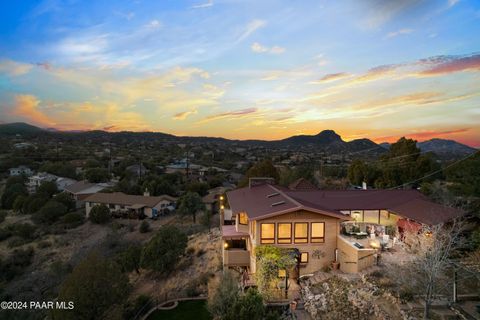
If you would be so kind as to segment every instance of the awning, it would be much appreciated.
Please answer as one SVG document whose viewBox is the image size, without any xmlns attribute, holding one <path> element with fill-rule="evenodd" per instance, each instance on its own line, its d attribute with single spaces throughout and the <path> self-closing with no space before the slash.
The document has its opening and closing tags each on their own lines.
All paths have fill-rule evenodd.
<svg viewBox="0 0 480 320">
<path fill-rule="evenodd" d="M 236 225 L 223 225 L 222 228 L 222 238 L 225 239 L 239 239 L 250 236 L 249 235 L 249 234 L 245 232 L 237 232 L 235 226 Z"/>
</svg>

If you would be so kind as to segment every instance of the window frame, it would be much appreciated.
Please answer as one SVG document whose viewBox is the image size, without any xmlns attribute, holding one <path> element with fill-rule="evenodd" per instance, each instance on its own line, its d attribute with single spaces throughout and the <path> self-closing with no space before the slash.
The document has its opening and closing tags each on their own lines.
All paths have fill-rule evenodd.
<svg viewBox="0 0 480 320">
<path fill-rule="evenodd" d="M 325 222 L 311 222 L 310 225 L 310 242 L 313 243 L 324 243 L 325 241 Z M 314 237 L 313 234 L 313 225 L 316 224 L 322 224 L 323 226 L 323 237 Z M 321 241 L 318 241 L 319 240 Z"/>
<path fill-rule="evenodd" d="M 276 228 L 276 224 L 274 223 L 261 223 L 260 232 L 260 243 L 263 244 L 275 244 L 275 238 Z M 263 225 L 273 225 L 273 238 L 264 238 L 263 235 Z"/>
<path fill-rule="evenodd" d="M 290 222 L 278 222 L 277 225 L 276 230 L 277 244 L 291 244 L 292 242 L 292 223 Z M 289 225 L 290 227 L 290 237 L 288 238 L 280 238 L 280 234 L 279 233 L 280 229 L 280 225 Z M 288 242 L 285 241 L 288 240 Z"/>
<path fill-rule="evenodd" d="M 296 244 L 307 244 L 309 241 L 309 223 L 307 222 L 295 222 L 294 225 L 294 234 L 293 236 L 295 245 Z M 306 237 L 297 237 L 296 234 L 296 225 L 298 224 L 305 224 L 307 225 L 306 230 Z M 297 241 L 299 240 L 306 240 L 304 241 Z"/>
<path fill-rule="evenodd" d="M 242 212 L 240 212 L 239 215 L 238 220 L 240 225 L 248 225 L 248 217 L 246 213 Z M 242 223 L 242 216 L 246 217 L 245 218 L 245 223 Z"/>
</svg>

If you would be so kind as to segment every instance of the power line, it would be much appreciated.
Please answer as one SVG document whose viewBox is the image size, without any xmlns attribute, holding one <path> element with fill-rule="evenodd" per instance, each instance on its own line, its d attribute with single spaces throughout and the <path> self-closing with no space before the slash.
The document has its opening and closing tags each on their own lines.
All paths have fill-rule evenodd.
<svg viewBox="0 0 480 320">
<path fill-rule="evenodd" d="M 434 175 L 451 167 L 465 160 L 466 160 L 476 154 L 477 154 L 478 151 L 475 151 L 467 156 L 450 164 L 445 167 L 430 173 L 422 177 L 406 183 L 387 189 L 388 190 L 395 189 L 417 182 L 426 178 Z"/>
</svg>

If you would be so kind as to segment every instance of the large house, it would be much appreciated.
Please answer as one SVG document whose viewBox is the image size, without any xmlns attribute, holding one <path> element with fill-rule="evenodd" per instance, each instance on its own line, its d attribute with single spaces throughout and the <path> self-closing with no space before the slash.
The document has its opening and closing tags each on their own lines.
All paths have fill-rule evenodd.
<svg viewBox="0 0 480 320">
<path fill-rule="evenodd" d="M 96 205 L 103 204 L 107 206 L 112 214 L 116 216 L 132 216 L 139 217 L 146 216 L 150 218 L 155 218 L 158 216 L 175 210 L 176 198 L 167 195 L 155 196 L 128 195 L 121 192 L 116 192 L 114 193 L 95 193 L 85 198 L 86 217 L 88 217 L 92 208 Z"/>
<path fill-rule="evenodd" d="M 448 221 L 462 215 L 461 211 L 434 203 L 415 190 L 319 190 L 305 180 L 296 181 L 288 188 L 275 185 L 269 180 L 260 181 L 251 178 L 250 186 L 227 192 L 227 197 L 234 223 L 222 226 L 222 235 L 224 243 L 223 258 L 224 267 L 242 269 L 250 274 L 255 274 L 256 268 L 255 247 L 262 245 L 269 245 L 286 248 L 292 248 L 297 253 L 298 265 L 296 269 L 296 277 L 313 273 L 335 262 L 344 273 L 355 273 L 375 264 L 377 246 L 361 245 L 357 239 L 394 241 L 401 238 L 403 233 L 409 230 L 418 230 L 423 224 L 432 225 Z"/>
<path fill-rule="evenodd" d="M 71 195 L 72 199 L 75 201 L 77 209 L 83 206 L 85 198 L 93 194 L 101 191 L 106 188 L 110 187 L 111 185 L 104 183 L 91 183 L 87 181 L 83 180 L 84 181 L 79 181 L 70 185 L 66 186 L 63 191 Z"/>
</svg>

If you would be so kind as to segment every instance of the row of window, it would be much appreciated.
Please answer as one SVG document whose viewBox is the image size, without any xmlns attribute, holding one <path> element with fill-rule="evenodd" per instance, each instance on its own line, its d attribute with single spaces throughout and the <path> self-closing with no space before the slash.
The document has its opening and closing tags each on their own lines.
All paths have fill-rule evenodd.
<svg viewBox="0 0 480 320">
<path fill-rule="evenodd" d="M 260 244 L 275 244 L 275 234 L 276 236 L 276 244 L 291 244 L 292 242 L 296 244 L 311 243 L 324 243 L 325 226 L 325 222 L 298 222 L 296 223 L 261 223 L 260 238 Z"/>
</svg>

